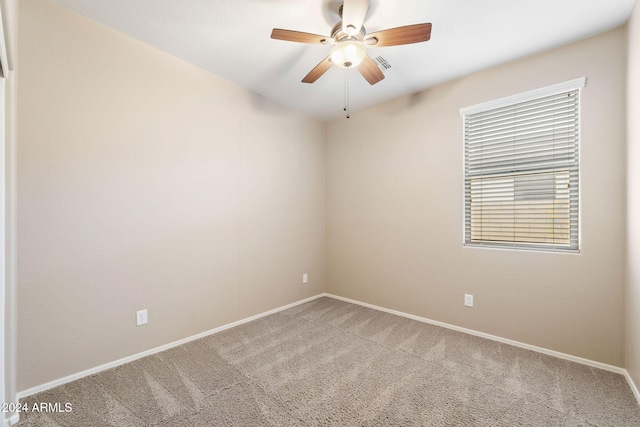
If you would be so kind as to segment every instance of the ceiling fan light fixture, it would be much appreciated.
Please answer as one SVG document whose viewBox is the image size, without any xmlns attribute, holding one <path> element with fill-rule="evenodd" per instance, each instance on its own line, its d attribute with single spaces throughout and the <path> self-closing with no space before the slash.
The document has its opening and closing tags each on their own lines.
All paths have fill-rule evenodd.
<svg viewBox="0 0 640 427">
<path fill-rule="evenodd" d="M 366 54 L 366 48 L 360 41 L 352 40 L 347 40 L 340 42 L 332 48 L 330 56 L 332 63 L 342 68 L 348 68 L 357 67 L 363 60 Z"/>
</svg>

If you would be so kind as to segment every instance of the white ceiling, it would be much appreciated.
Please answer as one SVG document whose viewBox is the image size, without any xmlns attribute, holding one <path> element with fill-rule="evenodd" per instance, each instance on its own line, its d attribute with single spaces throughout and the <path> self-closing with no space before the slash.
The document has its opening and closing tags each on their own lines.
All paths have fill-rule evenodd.
<svg viewBox="0 0 640 427">
<path fill-rule="evenodd" d="M 339 21 L 337 10 L 343 0 L 49 0 L 55 3 L 230 80 L 279 103 L 325 120 L 343 116 L 345 71 L 334 66 L 314 84 L 301 84 L 301 79 L 330 52 L 330 46 L 302 44 L 269 39 L 272 28 L 290 29 L 329 36 L 331 28 Z M 433 23 L 432 37 L 428 42 L 410 45 L 368 49 L 370 56 L 382 55 L 392 66 L 380 83 L 370 86 L 355 70 L 351 72 L 350 93 L 352 113 L 486 68 L 587 37 L 616 27 L 626 22 L 636 0 L 371 0 L 365 26 L 368 33 L 394 27 L 425 22 Z"/>
</svg>

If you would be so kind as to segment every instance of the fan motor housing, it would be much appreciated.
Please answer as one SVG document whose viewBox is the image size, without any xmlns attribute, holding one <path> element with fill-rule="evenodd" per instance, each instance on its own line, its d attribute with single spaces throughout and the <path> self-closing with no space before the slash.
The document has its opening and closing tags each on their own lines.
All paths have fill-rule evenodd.
<svg viewBox="0 0 640 427">
<path fill-rule="evenodd" d="M 363 25 L 357 35 L 352 36 L 343 31 L 343 25 L 341 20 L 332 28 L 331 33 L 331 37 L 337 42 L 343 40 L 350 39 L 354 39 L 359 41 L 363 41 L 366 31 Z"/>
</svg>

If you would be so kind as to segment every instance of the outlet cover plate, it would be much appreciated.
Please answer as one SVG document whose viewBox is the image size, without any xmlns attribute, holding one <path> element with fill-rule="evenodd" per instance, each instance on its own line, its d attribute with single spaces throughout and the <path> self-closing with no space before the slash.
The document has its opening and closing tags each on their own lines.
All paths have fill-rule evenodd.
<svg viewBox="0 0 640 427">
<path fill-rule="evenodd" d="M 473 295 L 469 294 L 465 294 L 464 297 L 464 305 L 468 307 L 473 307 Z"/>
<path fill-rule="evenodd" d="M 147 308 L 143 310 L 137 311 L 136 314 L 137 326 L 140 326 L 148 323 L 148 315 Z"/>
</svg>

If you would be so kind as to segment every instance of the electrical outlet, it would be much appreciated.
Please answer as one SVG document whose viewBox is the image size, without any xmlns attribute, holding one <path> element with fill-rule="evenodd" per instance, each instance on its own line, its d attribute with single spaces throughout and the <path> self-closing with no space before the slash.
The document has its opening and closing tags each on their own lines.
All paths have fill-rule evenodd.
<svg viewBox="0 0 640 427">
<path fill-rule="evenodd" d="M 147 309 L 145 309 L 136 312 L 137 326 L 140 326 L 148 323 L 148 314 Z"/>
<path fill-rule="evenodd" d="M 303 284 L 309 283 L 308 282 L 308 275 L 306 272 L 304 275 L 303 273 L 303 278 L 302 280 Z"/>
<path fill-rule="evenodd" d="M 464 297 L 464 305 L 468 307 L 473 307 L 473 295 L 469 294 L 465 294 Z"/>
</svg>

